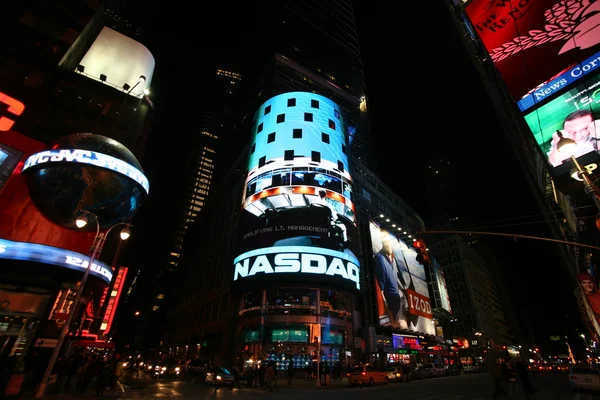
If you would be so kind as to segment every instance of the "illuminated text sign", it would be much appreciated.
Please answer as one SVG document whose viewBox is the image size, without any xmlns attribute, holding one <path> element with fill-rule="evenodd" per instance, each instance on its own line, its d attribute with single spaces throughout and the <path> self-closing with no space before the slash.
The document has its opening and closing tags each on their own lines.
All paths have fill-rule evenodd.
<svg viewBox="0 0 600 400">
<path fill-rule="evenodd" d="M 26 106 L 21 102 L 3 93 L 0 93 L 0 102 L 9 106 L 6 111 L 16 116 L 18 116 L 22 114 Z M 0 131 L 7 131 L 11 129 L 15 121 L 5 116 L 0 116 Z"/>
<path fill-rule="evenodd" d="M 108 155 L 92 151 L 79 149 L 57 149 L 53 150 L 48 150 L 33 154 L 26 161 L 24 165 L 23 170 L 42 164 L 58 162 L 70 162 L 87 164 L 111 170 L 131 178 L 143 187 L 148 194 L 149 190 L 149 182 L 145 175 L 138 169 L 124 161 Z"/>
<path fill-rule="evenodd" d="M 89 264 L 89 257 L 79 253 L 67 250 L 45 245 L 23 242 L 16 242 L 3 239 L 0 239 L 0 259 L 8 259 L 26 261 L 30 261 L 59 266 L 84 272 L 87 268 Z M 95 260 L 90 269 L 90 273 L 108 283 L 112 280 L 112 271 L 110 267 L 101 261 Z"/>
<path fill-rule="evenodd" d="M 360 289 L 360 280 L 358 262 L 355 258 L 346 256 L 342 253 L 312 247 L 292 246 L 283 246 L 251 251 L 238 256 L 235 260 L 234 281 L 243 278 L 260 274 L 275 274 L 296 273 L 337 276 L 355 283 L 356 289 Z"/>
</svg>

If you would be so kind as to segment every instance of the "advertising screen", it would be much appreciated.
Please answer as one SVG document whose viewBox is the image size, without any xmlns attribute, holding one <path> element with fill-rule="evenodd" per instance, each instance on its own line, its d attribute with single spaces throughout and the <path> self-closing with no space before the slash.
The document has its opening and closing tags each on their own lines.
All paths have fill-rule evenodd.
<svg viewBox="0 0 600 400">
<path fill-rule="evenodd" d="M 502 1 L 473 0 L 465 8 L 470 20 L 493 60 L 514 99 L 518 100 L 539 85 L 549 80 L 564 70 L 572 67 L 596 53 L 600 37 L 597 33 L 599 21 L 597 16 L 600 9 L 600 3 L 580 1 L 566 2 L 558 0 Z"/>
<path fill-rule="evenodd" d="M 573 164 L 570 157 L 571 153 L 576 157 L 582 166 L 598 160 L 598 141 L 600 137 L 600 130 L 598 126 L 598 118 L 600 114 L 600 74 L 595 74 L 548 103 L 527 114 L 525 119 L 534 136 L 536 141 L 546 156 L 550 165 L 554 167 L 555 174 L 560 175 L 569 172 Z M 571 151 L 559 150 L 558 143 L 561 138 L 566 138 L 574 140 L 576 144 Z"/>
<path fill-rule="evenodd" d="M 24 154 L 23 152 L 12 148 L 4 144 L 0 143 L 0 190 L 2 189 L 6 182 L 12 174 L 18 163 L 20 161 Z"/>
<path fill-rule="evenodd" d="M 383 326 L 389 326 L 415 332 L 420 332 L 430 335 L 435 335 L 435 329 L 425 270 L 423 266 L 416 261 L 417 254 L 411 246 L 385 229 L 381 229 L 375 222 L 370 221 L 370 230 L 374 260 L 374 271 L 379 319 L 379 324 Z"/>
<path fill-rule="evenodd" d="M 237 255 L 234 260 L 234 282 L 237 288 L 250 288 L 257 284 L 263 285 L 269 282 L 299 284 L 321 284 L 350 291 L 360 290 L 360 265 L 356 256 L 357 232 L 352 182 L 349 170 L 347 151 L 348 146 L 344 118 L 338 105 L 323 96 L 305 92 L 290 92 L 270 98 L 256 111 L 240 223 Z"/>
<path fill-rule="evenodd" d="M 439 295 L 439 304 L 435 305 L 442 308 L 452 314 L 452 312 L 449 295 L 443 271 L 440 264 L 434 259 L 432 264 L 434 269 L 435 275 L 435 282 L 437 286 L 437 291 Z"/>
</svg>

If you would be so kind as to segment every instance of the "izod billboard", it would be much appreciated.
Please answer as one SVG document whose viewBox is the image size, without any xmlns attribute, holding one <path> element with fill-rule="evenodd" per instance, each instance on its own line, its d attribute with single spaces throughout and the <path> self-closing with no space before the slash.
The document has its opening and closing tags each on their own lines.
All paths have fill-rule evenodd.
<svg viewBox="0 0 600 400">
<path fill-rule="evenodd" d="M 348 291 L 358 291 L 360 287 L 360 264 L 356 255 L 358 241 L 352 183 L 349 168 L 346 126 L 340 107 L 328 98 L 309 92 L 290 92 L 273 97 L 264 103 L 255 114 L 242 207 L 237 254 L 233 262 L 235 287 L 244 290 L 271 283 L 286 284 L 316 284 Z"/>
</svg>

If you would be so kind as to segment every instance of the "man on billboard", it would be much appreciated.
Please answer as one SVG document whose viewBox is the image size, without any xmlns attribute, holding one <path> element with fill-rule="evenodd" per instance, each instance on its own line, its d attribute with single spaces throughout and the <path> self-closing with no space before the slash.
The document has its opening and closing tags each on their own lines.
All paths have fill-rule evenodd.
<svg viewBox="0 0 600 400">
<path fill-rule="evenodd" d="M 596 133 L 600 133 L 599 121 L 594 119 L 591 111 L 586 109 L 582 109 L 574 111 L 567 115 L 563 123 L 563 130 L 556 131 L 552 136 L 551 147 L 548 156 L 549 162 L 554 166 L 561 165 L 565 160 L 570 159 L 571 154 L 561 153 L 557 147 L 559 141 L 562 137 L 572 139 L 577 144 L 571 155 L 578 157 L 591 152 L 598 151 L 598 140 L 600 140 Z"/>
<path fill-rule="evenodd" d="M 596 287 L 595 281 L 591 274 L 587 272 L 582 272 L 577 275 L 577 278 L 593 312 L 597 320 L 600 324 L 600 292 Z"/>
<path fill-rule="evenodd" d="M 326 191 L 324 190 L 318 190 L 318 200 L 312 204 L 320 204 L 325 206 L 330 209 L 331 213 L 331 222 L 333 226 L 339 228 L 342 237 L 343 243 L 346 243 L 348 239 L 347 238 L 346 226 L 344 224 L 338 217 L 338 212 L 332 203 L 327 200 Z"/>
<path fill-rule="evenodd" d="M 407 286 L 403 276 L 399 265 L 399 261 L 395 255 L 392 248 L 391 237 L 385 234 L 382 238 L 382 248 L 375 256 L 375 271 L 379 287 L 386 308 L 393 325 L 399 324 L 401 329 L 408 329 L 405 311 L 407 308 L 405 293 Z"/>
</svg>

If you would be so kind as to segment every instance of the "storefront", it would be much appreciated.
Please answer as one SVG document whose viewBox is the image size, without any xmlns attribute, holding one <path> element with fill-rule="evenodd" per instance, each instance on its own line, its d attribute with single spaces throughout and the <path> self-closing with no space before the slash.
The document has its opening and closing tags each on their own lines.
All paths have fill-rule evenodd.
<svg viewBox="0 0 600 400">
<path fill-rule="evenodd" d="M 336 365 L 346 365 L 350 345 L 353 341 L 352 328 L 352 297 L 346 294 L 332 291 L 307 289 L 281 288 L 261 293 L 249 292 L 244 295 L 242 308 L 240 312 L 239 339 L 240 346 L 238 359 L 248 366 L 265 361 L 273 362 L 277 370 L 286 370 L 291 362 L 296 370 L 306 369 L 317 362 L 318 352 L 320 350 L 320 362 L 332 368 Z M 264 301 L 259 300 L 263 296 Z"/>
</svg>

